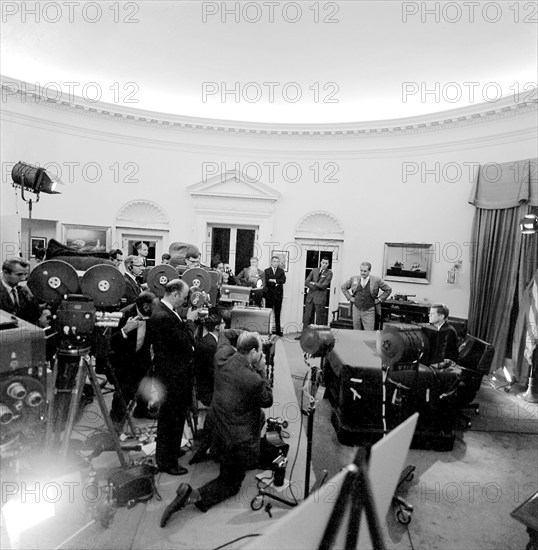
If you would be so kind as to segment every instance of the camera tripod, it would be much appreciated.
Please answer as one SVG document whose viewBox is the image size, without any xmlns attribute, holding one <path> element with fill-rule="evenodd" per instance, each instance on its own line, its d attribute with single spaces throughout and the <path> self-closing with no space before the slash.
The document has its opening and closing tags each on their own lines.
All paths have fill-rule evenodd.
<svg viewBox="0 0 538 550">
<path fill-rule="evenodd" d="M 325 358 L 325 354 L 321 355 L 320 365 L 319 367 L 306 361 L 307 355 L 305 353 L 305 361 L 310 368 L 310 386 L 308 391 L 309 399 L 308 409 L 300 411 L 308 417 L 307 426 L 307 446 L 305 470 L 305 478 L 304 499 L 306 500 L 310 493 L 310 473 L 312 461 L 312 452 L 314 421 L 314 417 L 316 406 L 316 396 L 319 385 L 319 374 L 322 370 Z M 264 490 L 273 484 L 271 482 L 262 488 L 258 488 L 258 494 L 251 500 L 251 509 L 258 510 L 262 508 L 265 496 L 292 507 L 300 503 L 294 498 L 294 502 Z M 326 470 L 325 475 L 319 485 L 323 485 L 327 476 Z M 266 507 L 268 514 L 270 509 Z M 279 464 L 276 464 L 277 469 Z M 286 488 L 284 483 L 284 489 Z"/>
<path fill-rule="evenodd" d="M 71 368 L 78 359 L 75 383 L 70 391 L 71 395 L 67 419 L 60 451 L 61 456 L 66 459 L 68 454 L 70 441 L 75 422 L 77 411 L 80 405 L 86 376 L 88 375 L 104 420 L 109 432 L 113 445 L 123 469 L 127 468 L 127 463 L 122 451 L 121 446 L 104 400 L 100 385 L 91 362 L 89 353 L 91 349 L 89 345 L 83 344 L 76 346 L 69 346 L 59 349 L 58 356 L 71 361 Z M 54 438 L 53 427 L 55 423 L 54 415 L 57 393 L 56 384 L 58 375 L 59 359 L 54 361 L 52 380 L 53 393 L 49 404 L 45 442 L 47 448 L 51 448 Z"/>
</svg>

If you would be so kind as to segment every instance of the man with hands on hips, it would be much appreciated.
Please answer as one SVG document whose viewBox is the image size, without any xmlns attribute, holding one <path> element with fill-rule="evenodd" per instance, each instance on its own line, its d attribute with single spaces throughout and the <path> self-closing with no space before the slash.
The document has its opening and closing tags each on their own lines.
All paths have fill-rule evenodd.
<svg viewBox="0 0 538 550">
<path fill-rule="evenodd" d="M 346 297 L 353 305 L 352 310 L 353 326 L 354 330 L 369 330 L 373 331 L 375 327 L 375 313 L 381 314 L 381 302 L 385 301 L 390 295 L 392 291 L 391 287 L 381 278 L 370 274 L 371 266 L 370 262 L 363 262 L 360 266 L 360 276 L 353 276 L 341 285 L 341 290 Z"/>
</svg>

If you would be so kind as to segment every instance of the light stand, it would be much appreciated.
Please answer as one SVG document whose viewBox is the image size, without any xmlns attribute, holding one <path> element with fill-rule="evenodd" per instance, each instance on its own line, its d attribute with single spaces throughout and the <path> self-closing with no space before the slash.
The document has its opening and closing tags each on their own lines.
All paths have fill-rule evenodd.
<svg viewBox="0 0 538 550">
<path fill-rule="evenodd" d="M 311 325 L 303 331 L 300 338 L 301 347 L 305 354 L 305 361 L 311 368 L 310 377 L 309 402 L 307 411 L 304 413 L 308 416 L 307 425 L 307 447 L 304 496 L 305 500 L 309 495 L 310 491 L 310 475 L 312 456 L 312 450 L 314 418 L 316 403 L 316 395 L 318 390 L 319 370 L 323 371 L 324 363 L 326 359 L 326 355 L 334 348 L 335 339 L 329 327 L 322 325 Z M 320 357 L 320 367 L 310 364 L 306 358 Z"/>
<path fill-rule="evenodd" d="M 304 411 L 302 411 L 307 417 L 307 445 L 306 454 L 305 477 L 304 500 L 310 495 L 310 475 L 312 459 L 313 431 L 314 423 L 314 418 L 316 407 L 316 395 L 318 388 L 318 382 L 319 372 L 322 371 L 323 364 L 325 357 L 322 356 L 319 369 L 315 364 L 309 364 L 305 353 L 305 362 L 310 368 L 310 387 L 308 392 L 309 398 L 308 408 Z"/>
<path fill-rule="evenodd" d="M 327 550 L 334 547 L 339 528 L 346 516 L 346 509 L 350 508 L 345 547 L 346 550 L 356 549 L 359 538 L 360 526 L 363 509 L 365 513 L 373 548 L 382 550 L 386 548 L 384 542 L 373 499 L 373 495 L 367 470 L 370 453 L 370 448 L 360 447 L 352 465 L 348 466 L 348 470 L 329 520 L 319 547 L 320 550 Z"/>
</svg>

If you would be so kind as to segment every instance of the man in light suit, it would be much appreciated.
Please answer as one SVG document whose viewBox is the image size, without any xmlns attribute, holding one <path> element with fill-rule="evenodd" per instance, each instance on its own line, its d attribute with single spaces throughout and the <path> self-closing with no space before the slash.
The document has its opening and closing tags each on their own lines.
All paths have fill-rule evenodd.
<svg viewBox="0 0 538 550">
<path fill-rule="evenodd" d="M 273 308 L 275 319 L 275 333 L 280 336 L 284 335 L 282 334 L 280 319 L 283 297 L 283 286 L 286 281 L 286 276 L 284 270 L 278 266 L 279 262 L 279 257 L 274 255 L 271 259 L 271 267 L 265 269 L 264 274 L 265 285 L 264 290 L 266 308 Z"/>
<path fill-rule="evenodd" d="M 376 312 L 381 315 L 381 302 L 385 301 L 390 295 L 392 290 L 390 286 L 381 278 L 370 274 L 371 266 L 370 262 L 363 262 L 360 266 L 360 275 L 353 276 L 341 285 L 341 290 L 346 297 L 352 304 L 353 329 L 358 330 L 369 330 L 373 331 L 375 327 L 375 318 Z"/>
<path fill-rule="evenodd" d="M 186 319 L 182 319 L 177 311 L 186 302 L 189 292 L 188 284 L 179 279 L 174 279 L 165 284 L 165 295 L 155 306 L 148 322 L 147 327 L 153 347 L 155 375 L 162 387 L 162 391 L 157 429 L 156 462 L 160 471 L 173 475 L 182 475 L 187 473 L 187 469 L 178 465 L 178 458 L 182 455 L 181 444 L 184 425 L 188 408 L 192 401 L 194 336 L 195 330 L 194 322 L 198 317 L 198 311 L 191 308 L 187 311 Z"/>
<path fill-rule="evenodd" d="M 258 307 L 262 307 L 263 293 L 263 288 L 265 285 L 264 277 L 265 277 L 264 271 L 258 268 L 258 258 L 252 257 L 250 260 L 250 267 L 246 267 L 237 275 L 236 280 L 239 285 L 253 288 L 251 292 L 251 302 Z"/>
<path fill-rule="evenodd" d="M 324 325 L 327 323 L 325 311 L 325 307 L 327 299 L 327 290 L 330 286 L 332 280 L 333 274 L 329 267 L 329 259 L 321 258 L 320 267 L 312 270 L 305 281 L 305 285 L 308 289 L 304 311 L 303 320 L 303 330 L 311 324 Z M 299 340 L 300 336 L 294 339 Z"/>
</svg>

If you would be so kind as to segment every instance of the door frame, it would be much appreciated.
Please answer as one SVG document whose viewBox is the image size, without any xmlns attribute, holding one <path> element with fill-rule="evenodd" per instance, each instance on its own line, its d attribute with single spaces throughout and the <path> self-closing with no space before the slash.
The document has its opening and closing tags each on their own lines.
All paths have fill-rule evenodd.
<svg viewBox="0 0 538 550">
<path fill-rule="evenodd" d="M 333 273 L 333 278 L 331 282 L 331 288 L 328 314 L 328 323 L 332 318 L 332 311 L 337 309 L 340 296 L 340 273 L 341 257 L 344 243 L 343 239 L 318 239 L 295 237 L 295 250 L 290 250 L 290 268 L 287 285 L 290 290 L 286 293 L 289 298 L 289 303 L 285 313 L 283 308 L 283 317 L 288 328 L 286 332 L 292 332 L 294 328 L 299 332 L 302 326 L 303 308 L 303 302 L 305 290 L 304 283 L 304 274 L 306 267 L 306 250 L 317 249 L 331 251 L 333 255 L 331 269 Z"/>
<path fill-rule="evenodd" d="M 236 262 L 237 229 L 253 230 L 255 233 L 253 254 L 256 255 L 259 241 L 259 225 L 245 224 L 236 224 L 216 222 L 214 223 L 208 223 L 206 232 L 208 245 L 203 249 L 202 256 L 205 261 L 206 265 L 210 265 L 211 259 L 213 254 L 212 245 L 212 230 L 215 228 L 226 229 L 230 229 L 230 246 L 228 263 L 233 270 Z"/>
<path fill-rule="evenodd" d="M 128 254 L 127 245 L 127 241 L 134 240 L 145 241 L 143 240 L 155 241 L 156 245 L 155 252 L 155 259 L 156 265 L 159 265 L 161 256 L 164 252 L 168 252 L 169 242 L 169 231 L 167 230 L 144 229 L 138 228 L 116 227 L 114 242 L 119 245 L 117 247 L 124 251 L 124 255 Z"/>
</svg>

